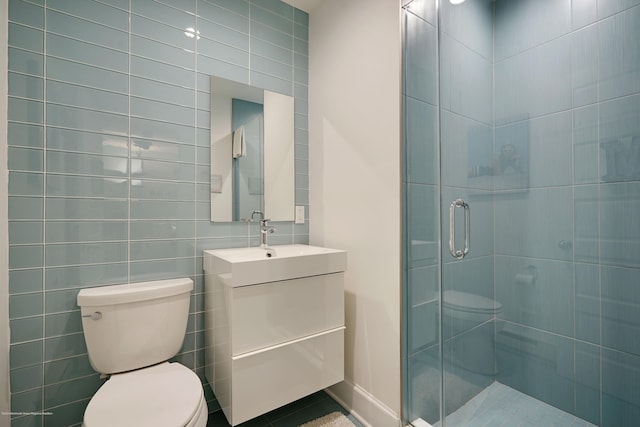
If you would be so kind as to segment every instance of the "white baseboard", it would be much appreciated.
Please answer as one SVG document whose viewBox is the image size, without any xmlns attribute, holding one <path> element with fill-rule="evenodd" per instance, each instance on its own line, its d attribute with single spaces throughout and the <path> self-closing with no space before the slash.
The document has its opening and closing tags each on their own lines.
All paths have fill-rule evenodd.
<svg viewBox="0 0 640 427">
<path fill-rule="evenodd" d="M 401 426 L 401 421 L 398 414 L 365 390 L 346 379 L 344 381 L 332 386 L 325 390 L 330 396 L 345 408 L 366 427 L 397 427 Z"/>
</svg>

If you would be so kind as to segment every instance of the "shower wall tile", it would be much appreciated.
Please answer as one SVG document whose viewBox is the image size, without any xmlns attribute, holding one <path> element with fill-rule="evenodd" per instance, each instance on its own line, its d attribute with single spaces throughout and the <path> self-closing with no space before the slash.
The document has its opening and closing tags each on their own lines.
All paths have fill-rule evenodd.
<svg viewBox="0 0 640 427">
<path fill-rule="evenodd" d="M 599 113 L 600 169 L 601 180 L 605 182 L 624 181 L 640 181 L 640 124 L 637 119 L 640 109 L 640 95 L 634 95 L 599 104 Z M 638 18 L 640 23 L 640 14 Z"/>
<path fill-rule="evenodd" d="M 495 272 L 496 302 L 502 305 L 503 313 L 499 316 L 507 321 L 526 326 L 570 337 L 574 336 L 574 270 L 571 262 L 545 260 L 505 256 L 495 256 Z"/>
<path fill-rule="evenodd" d="M 7 141 L 9 146 L 17 146 L 33 148 L 42 148 L 44 144 L 43 142 L 44 138 L 43 133 L 44 135 L 43 127 L 39 125 L 35 125 L 15 123 L 8 123 L 8 130 Z"/>
<path fill-rule="evenodd" d="M 488 125 L 448 111 L 444 110 L 440 114 L 441 138 L 446 142 L 440 149 L 442 168 L 442 179 L 448 185 L 456 187 L 492 191 L 494 187 L 494 128 Z M 417 138 L 424 145 L 430 148 L 433 152 L 437 152 L 435 146 Z"/>
<path fill-rule="evenodd" d="M 437 127 L 436 120 L 437 112 L 436 108 L 429 104 L 410 97 L 405 97 L 405 139 L 406 163 L 405 178 L 407 182 L 425 184 L 436 184 L 437 159 L 435 143 L 437 136 Z"/>
<path fill-rule="evenodd" d="M 410 97 L 437 106 L 437 30 L 433 25 L 410 13 L 405 13 L 406 41 L 403 47 L 404 53 L 404 77 L 403 82 L 405 94 Z"/>
<path fill-rule="evenodd" d="M 495 8 L 495 52 L 497 61 L 513 56 L 566 34 L 571 31 L 571 0 L 541 0 L 533 2 L 526 0 L 497 0 Z"/>
<path fill-rule="evenodd" d="M 436 188 L 431 185 L 413 184 L 409 183 L 407 186 L 407 210 L 409 213 L 407 227 L 407 235 L 411 237 L 412 242 L 409 251 L 409 267 L 420 267 L 430 265 L 434 265 L 438 261 L 436 241 L 438 243 L 438 234 L 436 218 L 434 218 L 433 212 L 437 210 L 437 203 Z"/>
<path fill-rule="evenodd" d="M 640 281 L 640 269 L 609 267 L 604 266 L 601 277 L 602 283 L 602 344 L 613 349 L 640 356 L 640 290 L 637 285 Z"/>
<path fill-rule="evenodd" d="M 47 57 L 47 62 L 46 77 L 52 81 L 61 81 L 89 87 L 94 89 L 98 89 L 125 94 L 128 92 L 128 75 L 125 73 L 104 69 L 89 65 L 51 57 Z"/>
<path fill-rule="evenodd" d="M 569 186 L 556 188 L 534 189 L 519 193 L 497 193 L 495 203 L 495 223 L 500 226 L 495 235 L 495 248 L 496 254 L 561 260 L 571 260 L 573 256 L 571 245 L 573 238 L 573 207 L 566 202 L 572 200 L 572 190 Z"/>
<path fill-rule="evenodd" d="M 571 34 L 572 74 L 572 90 L 573 108 L 590 104 L 597 102 L 598 92 L 598 27 L 593 25 Z M 586 3 L 584 2 L 574 2 L 574 4 L 579 3 Z"/>
<path fill-rule="evenodd" d="M 408 370 L 414 374 L 409 379 L 409 394 L 411 401 L 409 402 L 410 414 L 408 414 L 411 419 L 421 418 L 430 423 L 434 424 L 439 420 L 440 394 L 440 374 L 441 366 L 439 352 L 440 354 L 440 347 L 436 345 L 422 351 L 410 357 L 408 361 Z"/>
<path fill-rule="evenodd" d="M 573 110 L 573 154 L 574 158 L 573 179 L 574 184 L 592 183 L 596 183 L 600 181 L 599 161 L 599 155 L 600 149 L 598 135 L 599 128 L 598 121 L 598 105 L 593 105 L 581 108 L 577 108 Z"/>
<path fill-rule="evenodd" d="M 600 397 L 601 383 L 601 360 L 600 347 L 576 341 L 575 346 L 575 400 L 576 398 L 575 415 L 596 425 L 600 425 L 601 413 Z"/>
<path fill-rule="evenodd" d="M 640 4 L 640 0 L 599 0 L 598 3 L 598 19 L 603 19 L 615 14 L 632 8 Z"/>
<path fill-rule="evenodd" d="M 436 0 L 403 0 L 402 4 L 404 9 L 413 14 L 421 18 L 426 21 L 435 26 L 437 23 L 437 15 L 436 13 L 437 9 Z"/>
<path fill-rule="evenodd" d="M 491 61 L 485 58 L 450 36 L 442 33 L 440 54 L 441 62 L 440 79 L 441 85 L 440 90 L 441 108 L 487 124 L 493 124 L 493 112 L 491 107 L 493 100 L 492 86 L 493 76 L 493 65 Z"/>
<path fill-rule="evenodd" d="M 575 30 L 593 23 L 597 20 L 597 0 L 583 0 L 579 1 L 572 1 L 571 6 L 572 29 Z"/>
<path fill-rule="evenodd" d="M 80 40 L 97 45 L 126 52 L 128 45 L 128 36 L 126 29 L 123 31 L 102 25 L 49 9 L 46 14 L 47 24 L 47 32 L 56 34 Z"/>
<path fill-rule="evenodd" d="M 496 380 L 515 389 L 572 414 L 574 406 L 574 392 L 575 388 L 574 375 L 573 339 L 500 320 L 496 324 L 496 357 L 497 375 Z"/>
<path fill-rule="evenodd" d="M 640 214 L 640 181 L 635 182 L 603 184 L 600 187 L 600 245 L 601 257 L 600 262 L 604 264 L 640 268 L 640 223 L 636 220 Z"/>
<path fill-rule="evenodd" d="M 73 4 L 63 0 L 47 0 L 47 8 L 52 9 L 86 19 L 124 31 L 128 31 L 128 24 L 129 16 L 126 11 L 117 9 L 100 2 L 92 1 L 82 2 L 78 4 Z"/>
<path fill-rule="evenodd" d="M 640 417 L 640 396 L 638 392 L 640 385 L 640 374 L 637 368 L 640 364 L 639 356 L 602 348 L 602 426 L 608 427 L 634 425 Z"/>
<path fill-rule="evenodd" d="M 640 37 L 640 29 L 637 23 L 640 21 L 640 7 L 634 7 L 624 12 L 602 21 L 598 24 L 599 42 L 599 96 L 601 101 L 640 92 L 640 53 L 637 48 L 637 41 Z"/>
<path fill-rule="evenodd" d="M 526 115 L 532 118 L 569 109 L 572 104 L 571 75 L 571 39 L 567 37 L 562 37 L 495 63 L 495 116 L 496 125 L 508 124 Z M 519 1 L 514 3 L 523 3 Z"/>
<path fill-rule="evenodd" d="M 575 261 L 595 263 L 599 263 L 600 248 L 599 211 L 600 195 L 599 186 L 595 185 L 581 185 L 579 186 L 574 186 L 573 202 L 574 212 L 574 238 L 573 242 L 574 256 Z"/>
<path fill-rule="evenodd" d="M 492 0 L 476 0 L 478 1 L 466 2 L 456 5 L 445 2 L 440 3 L 441 11 L 441 22 L 442 30 L 455 39 L 490 61 L 493 61 L 493 27 L 494 9 Z"/>
</svg>

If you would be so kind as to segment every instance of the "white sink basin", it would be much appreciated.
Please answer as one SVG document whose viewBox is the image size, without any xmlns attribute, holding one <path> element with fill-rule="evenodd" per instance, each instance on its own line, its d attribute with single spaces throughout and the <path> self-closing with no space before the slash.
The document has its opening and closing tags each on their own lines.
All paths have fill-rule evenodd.
<svg viewBox="0 0 640 427">
<path fill-rule="evenodd" d="M 218 275 L 228 286 L 235 287 L 318 275 L 337 272 L 345 271 L 347 262 L 346 251 L 306 245 L 278 245 L 270 247 L 272 256 L 268 257 L 266 250 L 258 247 L 211 250 L 204 250 L 204 269 L 206 273 Z"/>
</svg>

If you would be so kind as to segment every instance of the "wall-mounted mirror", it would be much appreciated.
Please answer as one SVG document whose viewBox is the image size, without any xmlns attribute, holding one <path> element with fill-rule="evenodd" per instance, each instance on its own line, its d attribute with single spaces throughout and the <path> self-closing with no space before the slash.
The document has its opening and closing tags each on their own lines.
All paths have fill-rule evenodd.
<svg viewBox="0 0 640 427">
<path fill-rule="evenodd" d="M 211 77 L 211 220 L 217 222 L 240 221 L 250 219 L 254 210 L 264 212 L 266 218 L 276 221 L 292 221 L 294 217 L 295 192 L 294 183 L 295 172 L 294 153 L 294 102 L 292 97 L 216 77 Z"/>
</svg>

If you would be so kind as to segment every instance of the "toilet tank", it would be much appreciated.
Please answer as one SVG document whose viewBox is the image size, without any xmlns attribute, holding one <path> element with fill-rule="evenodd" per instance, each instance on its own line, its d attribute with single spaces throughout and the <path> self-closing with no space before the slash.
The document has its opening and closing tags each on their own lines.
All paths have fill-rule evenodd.
<svg viewBox="0 0 640 427">
<path fill-rule="evenodd" d="M 190 295 L 193 288 L 193 281 L 188 278 L 143 282 L 81 289 L 77 297 L 77 302 L 81 309 L 83 330 L 91 365 L 97 372 L 109 374 L 133 370 L 165 361 L 177 354 L 184 340 L 189 312 Z"/>
</svg>

